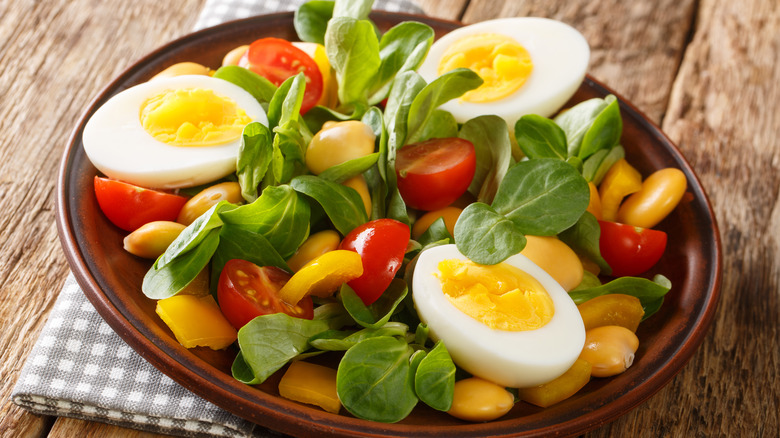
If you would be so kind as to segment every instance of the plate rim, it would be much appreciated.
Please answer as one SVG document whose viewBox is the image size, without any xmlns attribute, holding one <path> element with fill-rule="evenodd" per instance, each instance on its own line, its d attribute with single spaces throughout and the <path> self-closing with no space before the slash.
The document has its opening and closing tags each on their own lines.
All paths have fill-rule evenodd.
<svg viewBox="0 0 780 438">
<path fill-rule="evenodd" d="M 282 12 L 255 16 L 227 22 L 186 34 L 159 47 L 135 61 L 99 91 L 79 118 L 69 137 L 61 158 L 57 180 L 56 220 L 60 242 L 70 267 L 80 287 L 101 316 L 121 338 L 153 366 L 199 396 L 236 415 L 254 423 L 288 433 L 300 432 L 299 419 L 316 417 L 319 422 L 325 413 L 315 408 L 295 403 L 242 384 L 225 385 L 223 381 L 208 380 L 200 373 L 186 366 L 174 357 L 176 352 L 162 349 L 139 330 L 106 295 L 89 269 L 83 253 L 79 249 L 69 213 L 69 172 L 71 160 L 77 152 L 84 125 L 97 106 L 121 89 L 121 85 L 145 64 L 174 48 L 192 41 L 198 41 L 233 26 L 261 21 L 292 18 L 294 12 Z M 672 380 L 688 363 L 705 338 L 718 307 L 722 278 L 722 257 L 720 233 L 710 201 L 696 173 L 677 147 L 655 123 L 629 101 L 588 74 L 585 80 L 592 87 L 618 98 L 622 114 L 630 114 L 650 133 L 671 148 L 672 155 L 690 179 L 688 188 L 695 188 L 706 207 L 706 216 L 711 221 L 714 247 L 711 261 L 714 265 L 710 282 L 711 286 L 707 301 L 696 315 L 693 328 L 677 348 L 685 348 L 682 354 L 668 358 L 661 370 L 626 393 L 597 408 L 587 416 L 579 416 L 545 428 L 520 431 L 508 424 L 518 422 L 510 420 L 472 425 L 466 434 L 459 433 L 457 426 L 443 427 L 432 433 L 452 433 L 459 436 L 489 433 L 493 436 L 513 436 L 520 432 L 532 437 L 553 434 L 569 435 L 586 432 L 614 420 L 632 410 L 652 396 Z M 365 421 L 352 417 L 337 415 L 338 421 L 309 423 L 307 430 L 312 433 L 332 435 L 374 436 L 383 430 L 390 435 L 405 434 L 392 425 Z M 261 407 L 274 410 L 287 418 L 285 422 L 276 418 L 266 423 L 259 423 L 256 416 L 248 415 L 246 411 L 259 407 L 244 396 L 259 392 L 265 395 L 271 403 Z M 382 11 L 373 11 L 372 15 L 394 20 L 412 19 L 454 28 L 464 25 L 460 22 L 413 14 Z M 229 407 L 209 396 L 218 388 L 235 404 Z M 628 409 L 610 409 L 618 400 Z M 180 369 L 174 378 L 169 372 L 176 368 Z"/>
</svg>

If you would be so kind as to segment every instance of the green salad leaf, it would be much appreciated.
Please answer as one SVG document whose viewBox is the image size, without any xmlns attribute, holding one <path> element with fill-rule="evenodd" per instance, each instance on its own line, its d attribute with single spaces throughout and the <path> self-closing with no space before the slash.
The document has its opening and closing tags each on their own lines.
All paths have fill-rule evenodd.
<svg viewBox="0 0 780 438">
<path fill-rule="evenodd" d="M 512 220 L 497 212 L 491 206 L 476 201 L 465 208 L 461 214 L 454 228 L 454 237 L 458 250 L 474 262 L 487 265 L 497 264 L 509 257 L 522 251 L 526 244 L 526 238 Z"/>
<path fill-rule="evenodd" d="M 292 180 L 291 187 L 296 191 L 310 197 L 320 204 L 338 231 L 344 235 L 348 234 L 351 230 L 364 223 L 368 220 L 361 197 L 355 190 L 349 187 L 322 179 L 312 175 L 301 175 Z"/>
<path fill-rule="evenodd" d="M 471 142 L 474 146 L 477 159 L 476 171 L 468 190 L 472 194 L 476 196 L 478 201 L 488 204 L 492 202 L 498 188 L 512 163 L 512 150 L 508 127 L 504 119 L 494 115 L 485 115 L 468 120 L 461 128 L 458 136 Z"/>
<path fill-rule="evenodd" d="M 538 158 L 556 158 L 562 160 L 568 159 L 566 136 L 563 130 L 553 121 L 547 118 L 536 115 L 525 115 L 518 120 L 515 125 L 515 134 L 519 147 L 527 157 L 531 159 Z"/>
<path fill-rule="evenodd" d="M 402 22 L 388 30 L 382 37 L 379 43 L 380 66 L 370 92 L 369 105 L 377 105 L 388 96 L 393 80 L 398 74 L 408 71 L 414 71 L 421 65 L 434 39 L 434 31 L 430 26 L 417 22 Z"/>
<path fill-rule="evenodd" d="M 579 219 L 576 224 L 558 234 L 559 238 L 576 252 L 585 256 L 589 259 L 597 264 L 602 272 L 608 276 L 611 272 L 611 268 L 603 258 L 600 253 L 599 241 L 600 235 L 600 227 L 597 220 L 594 215 L 587 211 Z"/>
<path fill-rule="evenodd" d="M 609 149 L 601 149 L 593 154 L 584 161 L 582 175 L 589 181 L 599 185 L 609 169 L 615 163 L 625 156 L 624 147 L 617 145 Z"/>
<path fill-rule="evenodd" d="M 252 122 L 244 127 L 242 138 L 242 143 L 238 153 L 236 174 L 242 190 L 242 197 L 248 202 L 253 202 L 258 197 L 258 188 L 262 182 L 271 163 L 273 152 L 273 140 L 271 131 L 264 125 L 258 122 Z"/>
<path fill-rule="evenodd" d="M 590 193 L 587 183 L 577 170 L 565 162 L 555 159 L 535 159 L 518 163 L 508 171 L 501 184 L 491 205 L 496 212 L 511 220 L 522 233 L 540 236 L 554 235 L 574 225 L 586 210 L 589 202 Z"/>
<path fill-rule="evenodd" d="M 153 269 L 161 269 L 166 265 L 189 251 L 198 247 L 205 238 L 209 235 L 211 231 L 222 226 L 223 222 L 220 214 L 237 207 L 227 201 L 220 201 L 200 216 L 183 230 L 175 240 L 170 244 L 166 250 L 154 263 Z"/>
<path fill-rule="evenodd" d="M 317 43 L 323 46 L 328 21 L 333 15 L 335 2 L 331 0 L 311 0 L 302 4 L 299 8 L 295 10 L 293 24 L 299 38 L 303 41 Z"/>
<path fill-rule="evenodd" d="M 357 324 L 367 328 L 376 328 L 385 325 L 393 315 L 396 309 L 407 295 L 408 288 L 405 281 L 400 279 L 393 279 L 385 292 L 373 303 L 367 306 L 363 302 L 362 300 L 346 282 L 340 289 L 340 295 L 344 306 Z"/>
<path fill-rule="evenodd" d="M 415 143 L 420 141 L 424 132 L 431 129 L 426 127 L 439 106 L 453 99 L 460 97 L 465 93 L 482 85 L 483 81 L 473 70 L 462 68 L 458 68 L 445 73 L 426 86 L 415 95 L 409 110 L 406 143 Z"/>
<path fill-rule="evenodd" d="M 372 84 L 381 64 L 379 53 L 379 43 L 377 39 L 373 24 L 367 20 L 359 20 L 347 17 L 334 17 L 329 21 L 325 37 L 325 46 L 327 55 L 336 75 L 339 84 L 338 95 L 341 105 L 352 110 L 360 115 L 368 109 L 368 91 Z"/>
<path fill-rule="evenodd" d="M 333 11 L 333 17 L 347 17 L 359 20 L 367 20 L 374 2 L 374 0 L 336 0 Z"/>
<path fill-rule="evenodd" d="M 406 417 L 419 402 L 414 389 L 414 381 L 410 365 L 410 358 L 412 350 L 406 342 L 393 337 L 372 337 L 362 341 L 345 352 L 337 371 L 337 393 L 344 407 L 352 414 L 359 418 L 375 421 L 391 423 L 399 421 Z"/>
<path fill-rule="evenodd" d="M 219 243 L 219 229 L 211 229 L 203 238 L 200 243 L 191 250 L 176 258 L 159 268 L 151 268 L 144 277 L 142 285 L 142 291 L 149 298 L 158 300 L 168 298 L 177 294 L 183 289 L 207 266 Z"/>
<path fill-rule="evenodd" d="M 224 212 L 220 214 L 221 219 L 226 223 L 232 224 L 256 233 L 262 234 L 284 259 L 289 258 L 307 238 L 309 233 L 310 208 L 308 203 L 303 199 L 288 185 L 266 187 L 256 201 Z"/>
<path fill-rule="evenodd" d="M 308 340 L 313 336 L 331 328 L 326 320 L 308 320 L 289 316 L 283 313 L 277 313 L 256 317 L 238 331 L 238 343 L 242 353 L 240 359 L 243 363 L 238 363 L 238 357 L 233 365 L 234 377 L 240 380 L 255 383 L 261 383 L 295 357 L 309 348 Z M 234 371 L 239 371 L 238 377 Z"/>
<path fill-rule="evenodd" d="M 211 276 L 210 289 L 212 294 L 216 294 L 219 277 L 226 263 L 232 259 L 240 259 L 248 261 L 260 266 L 275 266 L 289 272 L 290 270 L 286 262 L 263 234 L 251 231 L 236 225 L 227 223 L 221 227 L 219 235 L 219 244 L 212 258 L 211 267 Z"/>
<path fill-rule="evenodd" d="M 419 398 L 429 406 L 440 411 L 447 411 L 451 408 L 453 399 L 456 368 L 443 342 L 439 341 L 429 353 L 423 357 L 418 366 L 415 373 L 415 391 Z"/>
<path fill-rule="evenodd" d="M 267 79 L 248 69 L 237 66 L 222 66 L 214 72 L 214 77 L 225 80 L 239 86 L 251 94 L 259 103 L 267 105 L 272 99 L 277 89 L 277 87 Z"/>
<path fill-rule="evenodd" d="M 644 278 L 634 277 L 623 277 L 617 278 L 604 285 L 585 288 L 576 288 L 568 293 L 569 295 L 576 304 L 580 304 L 593 298 L 607 294 L 617 293 L 630 295 L 639 298 L 645 312 L 642 319 L 643 321 L 654 314 L 660 307 L 663 301 L 664 296 L 668 293 L 672 286 L 668 278 L 659 274 L 654 277 L 652 281 Z"/>
</svg>

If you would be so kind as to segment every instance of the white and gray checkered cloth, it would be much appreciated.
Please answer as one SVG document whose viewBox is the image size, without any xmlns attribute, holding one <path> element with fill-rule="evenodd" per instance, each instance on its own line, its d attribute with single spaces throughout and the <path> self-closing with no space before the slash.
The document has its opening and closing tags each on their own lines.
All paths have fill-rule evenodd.
<svg viewBox="0 0 780 438">
<path fill-rule="evenodd" d="M 156 369 L 128 346 L 103 320 L 81 291 L 74 277 L 70 274 L 41 333 L 22 370 L 11 395 L 15 403 L 35 413 L 47 415 L 72 417 L 109 423 L 154 432 L 186 436 L 269 437 L 281 435 L 231 414 L 190 392 Z M 195 26 L 196 30 L 231 20 L 261 14 L 296 9 L 304 0 L 207 0 Z M 411 0 L 377 0 L 374 7 L 389 11 L 423 13 Z"/>
</svg>

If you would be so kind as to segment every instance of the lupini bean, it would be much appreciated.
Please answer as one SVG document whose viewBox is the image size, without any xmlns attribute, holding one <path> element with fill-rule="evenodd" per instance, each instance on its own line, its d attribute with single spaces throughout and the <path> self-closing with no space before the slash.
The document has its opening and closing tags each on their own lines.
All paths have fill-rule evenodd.
<svg viewBox="0 0 780 438">
<path fill-rule="evenodd" d="M 554 236 L 536 236 L 526 235 L 527 242 L 526 247 L 520 252 L 527 257 L 551 276 L 568 292 L 578 286 L 582 281 L 584 273 L 584 269 L 581 261 L 578 255 L 565 243 Z"/>
<path fill-rule="evenodd" d="M 469 421 L 488 421 L 496 419 L 508 413 L 514 405 L 514 396 L 503 387 L 492 382 L 476 377 L 472 377 L 456 381 L 454 389 L 453 403 L 448 413 L 454 417 Z"/>
<path fill-rule="evenodd" d="M 247 51 L 250 45 L 243 45 L 235 48 L 228 52 L 223 59 L 222 66 L 238 65 L 240 61 L 243 56 Z"/>
<path fill-rule="evenodd" d="M 329 251 L 337 250 L 340 243 L 340 236 L 336 231 L 330 230 L 324 230 L 311 235 L 298 249 L 292 257 L 286 262 L 293 272 L 299 271 L 304 265 Z"/>
<path fill-rule="evenodd" d="M 182 62 L 180 63 L 174 64 L 154 76 L 151 80 L 184 75 L 210 75 L 210 69 L 200 64 L 192 62 Z"/>
<path fill-rule="evenodd" d="M 644 228 L 652 228 L 664 219 L 675 208 L 682 198 L 687 188 L 687 179 L 684 173 L 676 168 L 666 168 L 657 171 L 652 174 L 643 182 L 640 190 L 627 198 L 619 208 L 617 218 L 618 222 Z"/>
<path fill-rule="evenodd" d="M 223 200 L 236 204 L 243 203 L 243 199 L 239 183 L 235 182 L 224 182 L 207 188 L 198 193 L 187 201 L 180 212 L 177 221 L 182 224 L 189 225 L 196 219 L 214 205 Z"/>
<path fill-rule="evenodd" d="M 374 152 L 376 136 L 368 125 L 356 120 L 339 122 L 326 122 L 321 130 L 312 138 L 305 155 L 306 165 L 312 173 L 319 174 L 329 168 L 353 159 L 368 155 Z"/>
<path fill-rule="evenodd" d="M 585 344 L 579 357 L 589 362 L 592 366 L 591 375 L 595 377 L 608 377 L 622 373 L 632 365 L 639 343 L 637 336 L 630 330 L 624 327 L 612 325 L 593 328 L 587 331 Z"/>
<path fill-rule="evenodd" d="M 185 226 L 177 222 L 165 221 L 154 221 L 143 225 L 125 237 L 123 242 L 125 250 L 137 256 L 152 259 L 158 258 L 185 228 Z"/>
<path fill-rule="evenodd" d="M 342 183 L 343 185 L 351 188 L 358 192 L 360 196 L 367 214 L 370 218 L 371 215 L 372 205 L 368 187 L 364 177 L 361 175 L 357 175 L 353 177 L 346 180 Z"/>
<path fill-rule="evenodd" d="M 439 218 L 443 218 L 445 226 L 452 236 L 454 233 L 454 226 L 463 210 L 453 206 L 449 206 L 441 209 L 427 212 L 415 221 L 412 230 L 412 235 L 414 239 L 418 239 L 430 226 L 435 221 Z"/>
</svg>

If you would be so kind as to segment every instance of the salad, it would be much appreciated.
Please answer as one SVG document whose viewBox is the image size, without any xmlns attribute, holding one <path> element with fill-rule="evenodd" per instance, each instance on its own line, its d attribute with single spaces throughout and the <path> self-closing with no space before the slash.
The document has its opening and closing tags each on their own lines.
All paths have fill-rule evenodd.
<svg viewBox="0 0 780 438">
<path fill-rule="evenodd" d="M 420 403 L 468 421 L 487 421 L 502 417 L 519 401 L 547 407 L 576 393 L 593 378 L 611 377 L 630 368 L 639 344 L 636 327 L 659 309 L 672 284 L 661 274 L 650 272 L 665 250 L 666 234 L 652 228 L 672 212 L 688 185 L 679 169 L 663 169 L 644 177 L 623 157 L 620 110 L 616 97 L 592 99 L 561 111 L 584 77 L 589 51 L 580 33 L 561 23 L 543 19 L 503 19 L 464 27 L 435 42 L 432 28 L 417 22 L 403 22 L 383 33 L 367 18 L 372 2 L 310 1 L 296 11 L 295 26 L 302 43 L 266 37 L 231 51 L 217 70 L 192 63 L 176 64 L 148 81 L 117 94 L 96 111 L 83 130 L 86 155 L 104 176 L 95 176 L 95 192 L 102 211 L 113 224 L 128 232 L 124 247 L 134 255 L 155 260 L 140 286 L 183 347 L 235 350 L 234 378 L 253 386 L 280 372 L 279 393 L 285 397 L 338 414 L 342 409 L 359 418 L 383 422 L 400 422 Z"/>
</svg>

